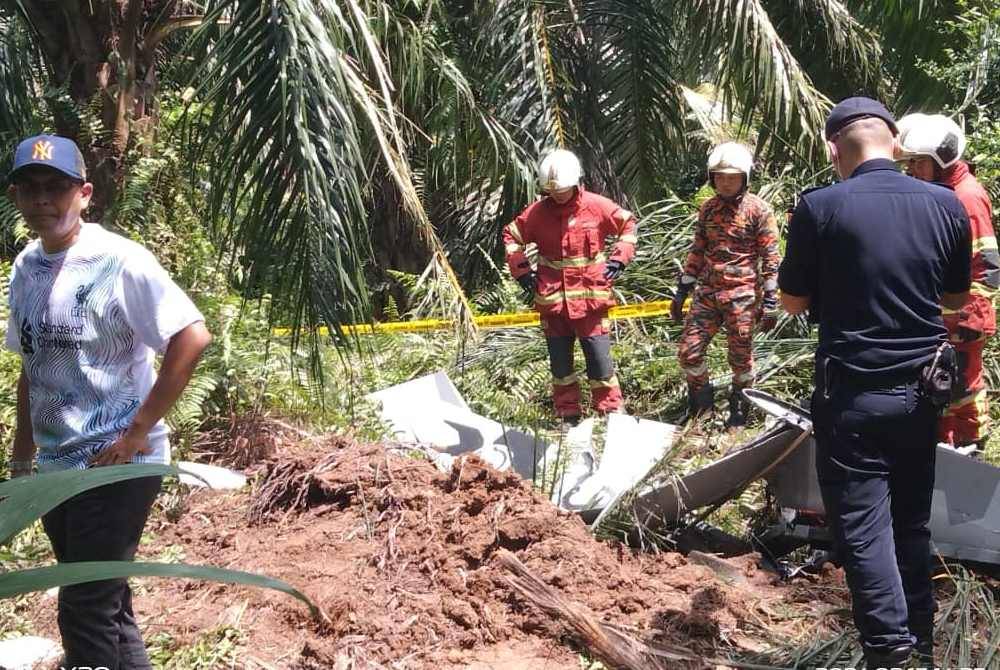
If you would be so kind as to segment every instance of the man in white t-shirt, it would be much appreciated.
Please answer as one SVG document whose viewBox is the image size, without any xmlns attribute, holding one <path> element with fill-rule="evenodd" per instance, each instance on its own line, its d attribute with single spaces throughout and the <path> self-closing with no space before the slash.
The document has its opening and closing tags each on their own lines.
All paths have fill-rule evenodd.
<svg viewBox="0 0 1000 670">
<path fill-rule="evenodd" d="M 200 356 L 211 340 L 200 312 L 148 251 L 138 244 L 81 219 L 94 189 L 86 180 L 85 163 L 75 143 L 64 137 L 44 135 L 23 140 L 16 149 L 8 194 L 37 238 L 17 256 L 10 278 L 10 311 L 5 346 L 22 356 L 22 369 L 17 387 L 17 421 L 11 463 L 11 476 L 30 475 L 35 454 L 40 472 L 129 463 L 170 463 L 168 430 L 162 419 L 186 386 Z M 160 477 L 147 477 L 108 485 L 78 495 L 46 514 L 42 521 L 59 562 L 132 560 L 147 517 L 162 482 Z M 60 590 L 58 620 L 65 650 L 64 666 L 103 666 L 120 670 L 151 667 L 132 611 L 130 590 L 126 580 L 106 580 L 64 587 Z M 164 353 L 158 375 L 153 368 L 156 352 Z"/>
</svg>

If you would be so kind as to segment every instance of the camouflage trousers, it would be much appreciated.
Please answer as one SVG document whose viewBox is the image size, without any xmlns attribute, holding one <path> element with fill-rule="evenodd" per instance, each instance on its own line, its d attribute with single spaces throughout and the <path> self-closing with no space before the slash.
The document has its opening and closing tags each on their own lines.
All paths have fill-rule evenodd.
<svg viewBox="0 0 1000 670">
<path fill-rule="evenodd" d="M 684 325 L 679 346 L 678 357 L 691 392 L 696 392 L 708 383 L 709 378 L 706 354 L 710 342 L 721 327 L 725 326 L 728 349 L 728 361 L 733 373 L 733 388 L 746 388 L 752 386 L 754 379 L 754 368 L 752 350 L 752 336 L 757 310 L 757 298 L 755 293 L 747 293 L 744 289 L 734 295 L 732 291 L 718 291 L 699 286 L 695 292 Z"/>
</svg>

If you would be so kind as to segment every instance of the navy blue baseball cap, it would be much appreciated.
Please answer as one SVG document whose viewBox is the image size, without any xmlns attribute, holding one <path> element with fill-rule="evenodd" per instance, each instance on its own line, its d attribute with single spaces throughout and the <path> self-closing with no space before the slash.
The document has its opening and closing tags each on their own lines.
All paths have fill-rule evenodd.
<svg viewBox="0 0 1000 670">
<path fill-rule="evenodd" d="M 23 140 L 15 150 L 13 165 L 8 177 L 11 182 L 18 171 L 26 167 L 36 165 L 52 168 L 72 178 L 82 182 L 86 180 L 86 168 L 84 159 L 78 147 L 74 141 L 64 137 L 52 135 L 40 135 Z"/>
<path fill-rule="evenodd" d="M 873 117 L 882 119 L 889 127 L 894 135 L 899 134 L 894 117 L 882 103 L 867 97 L 851 97 L 843 100 L 833 107 L 825 123 L 825 138 L 829 140 L 844 127 L 853 121 L 863 117 Z"/>
</svg>

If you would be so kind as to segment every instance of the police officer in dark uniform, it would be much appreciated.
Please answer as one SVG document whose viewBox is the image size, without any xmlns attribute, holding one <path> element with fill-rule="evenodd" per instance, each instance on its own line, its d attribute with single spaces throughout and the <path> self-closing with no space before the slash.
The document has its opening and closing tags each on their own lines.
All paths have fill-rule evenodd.
<svg viewBox="0 0 1000 670">
<path fill-rule="evenodd" d="M 892 160 L 896 131 L 895 119 L 880 102 L 857 96 L 840 102 L 831 112 L 824 128 L 830 156 L 842 182 L 803 194 L 789 224 L 786 254 L 778 274 L 784 308 L 795 315 L 810 309 L 819 326 L 812 411 L 817 448 L 817 470 L 829 525 L 852 593 L 854 620 L 860 633 L 868 668 L 903 666 L 915 649 L 923 661 L 930 661 L 935 605 L 932 588 L 929 522 L 935 467 L 935 427 L 940 399 L 922 379 L 931 369 L 947 371 L 948 354 L 941 308 L 960 309 L 970 288 L 970 232 L 965 211 L 951 190 L 900 174 Z"/>
</svg>

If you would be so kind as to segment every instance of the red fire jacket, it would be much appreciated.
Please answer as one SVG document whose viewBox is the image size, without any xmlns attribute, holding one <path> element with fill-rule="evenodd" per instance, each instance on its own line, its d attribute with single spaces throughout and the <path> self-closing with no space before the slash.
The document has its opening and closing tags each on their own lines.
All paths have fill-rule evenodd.
<svg viewBox="0 0 1000 670">
<path fill-rule="evenodd" d="M 959 328 L 965 328 L 986 335 L 993 335 L 996 331 L 996 318 L 993 299 L 1000 284 L 1000 255 L 992 223 L 991 203 L 988 194 L 971 173 L 964 162 L 959 161 L 944 172 L 941 180 L 953 189 L 968 215 L 970 221 L 972 246 L 972 284 L 969 302 L 958 311 L 943 309 L 945 324 L 950 334 L 955 334 Z"/>
<path fill-rule="evenodd" d="M 635 216 L 609 199 L 578 187 L 576 195 L 562 206 L 548 197 L 534 203 L 521 212 L 502 232 L 510 271 L 516 279 L 532 270 L 527 247 L 533 243 L 537 248 L 537 280 L 535 298 L 536 309 L 543 315 L 562 315 L 570 319 L 579 319 L 599 310 L 605 310 L 615 304 L 610 284 L 604 277 L 606 260 L 617 260 L 627 264 L 633 257 L 637 240 Z M 613 238 L 613 247 L 609 257 L 605 253 L 608 237 Z"/>
</svg>

